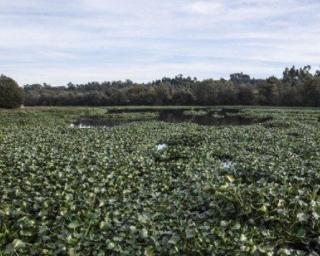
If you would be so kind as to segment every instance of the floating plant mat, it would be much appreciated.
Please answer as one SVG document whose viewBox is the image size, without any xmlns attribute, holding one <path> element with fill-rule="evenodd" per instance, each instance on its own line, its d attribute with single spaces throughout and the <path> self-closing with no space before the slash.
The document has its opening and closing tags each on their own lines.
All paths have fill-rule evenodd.
<svg viewBox="0 0 320 256">
<path fill-rule="evenodd" d="M 166 255 L 306 255 L 320 255 L 320 123 L 309 119 L 301 121 L 284 111 L 277 113 L 268 112 L 273 118 L 272 125 L 241 125 L 227 126 L 222 129 L 190 123 L 138 122 L 133 125 L 121 125 L 107 131 L 103 129 L 67 129 L 69 122 L 84 116 L 107 116 L 102 110 L 93 108 L 79 110 L 72 108 L 72 114 L 54 107 L 50 113 L 36 107 L 23 114 L 23 122 L 17 122 L 22 112 L 14 110 L 9 114 L 0 112 L 0 255 L 143 255 L 147 256 Z M 266 115 L 261 109 L 254 109 L 251 116 L 262 117 Z M 247 110 L 240 113 L 228 113 L 228 115 L 247 115 Z M 308 111 L 301 111 L 303 115 L 309 115 Z M 219 117 L 221 113 L 211 113 Z M 320 110 L 313 115 L 319 116 Z M 203 112 L 196 115 L 207 115 Z"/>
<path fill-rule="evenodd" d="M 147 120 L 143 119 L 130 120 L 116 119 L 107 119 L 99 117 L 82 117 L 77 120 L 77 121 L 70 125 L 71 128 L 85 128 L 104 127 L 111 127 L 128 124 L 138 122 L 144 122 Z M 149 121 L 153 120 L 157 120 L 155 119 L 149 119 Z"/>
</svg>

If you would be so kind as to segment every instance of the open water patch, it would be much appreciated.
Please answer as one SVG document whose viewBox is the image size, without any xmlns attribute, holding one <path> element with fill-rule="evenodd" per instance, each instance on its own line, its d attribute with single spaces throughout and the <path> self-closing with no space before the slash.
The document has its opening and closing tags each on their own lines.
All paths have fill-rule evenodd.
<svg viewBox="0 0 320 256">
<path fill-rule="evenodd" d="M 184 112 L 180 110 L 165 110 L 160 112 L 158 120 L 171 123 L 183 123 L 187 122 L 191 123 L 195 123 L 199 125 L 210 126 L 216 126 L 239 125 L 249 125 L 269 121 L 272 117 L 262 117 L 264 118 L 257 117 L 253 117 L 239 114 L 235 115 L 229 115 L 229 112 L 225 111 L 214 111 L 216 112 L 210 111 L 205 114 L 196 114 L 192 115 L 188 113 L 189 114 L 184 114 Z"/>
<path fill-rule="evenodd" d="M 134 118 L 126 119 L 108 118 L 108 116 L 85 116 L 81 117 L 72 124 L 76 128 L 110 127 L 139 122 L 152 121 L 160 121 L 170 123 L 193 123 L 205 126 L 229 126 L 250 125 L 258 123 L 265 123 L 273 119 L 270 117 L 256 117 L 243 114 L 240 109 L 223 108 L 221 109 L 209 109 L 201 108 L 199 109 L 185 108 L 179 109 L 130 109 L 129 113 L 137 111 L 140 112 L 156 112 L 158 115 L 148 118 Z M 128 113 L 121 110 L 117 113 Z"/>
</svg>

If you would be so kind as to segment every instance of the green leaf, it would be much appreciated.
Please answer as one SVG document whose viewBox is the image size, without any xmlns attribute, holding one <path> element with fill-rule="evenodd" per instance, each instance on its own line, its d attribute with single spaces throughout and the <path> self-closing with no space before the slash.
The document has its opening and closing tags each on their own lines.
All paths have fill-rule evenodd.
<svg viewBox="0 0 320 256">
<path fill-rule="evenodd" d="M 144 254 L 146 256 L 154 256 L 154 254 L 155 256 L 154 251 L 152 247 L 149 247 L 145 249 Z"/>
</svg>

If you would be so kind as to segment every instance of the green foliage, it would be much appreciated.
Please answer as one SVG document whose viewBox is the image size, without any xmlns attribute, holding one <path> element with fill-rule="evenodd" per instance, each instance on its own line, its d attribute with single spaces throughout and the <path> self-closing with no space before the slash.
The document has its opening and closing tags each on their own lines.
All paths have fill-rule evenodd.
<svg viewBox="0 0 320 256">
<path fill-rule="evenodd" d="M 0 255 L 252 255 L 319 255 L 320 213 L 320 153 L 319 149 L 320 135 L 319 110 L 279 109 L 245 109 L 246 114 L 254 116 L 274 116 L 274 121 L 269 125 L 258 124 L 249 126 L 208 127 L 185 123 L 176 125 L 156 122 L 147 122 L 108 128 L 76 129 L 67 127 L 72 120 L 82 115 L 105 115 L 104 109 L 62 108 L 28 109 L 24 111 L 0 111 Z M 163 142 L 168 146 L 160 151 L 155 147 Z M 15 120 L 25 120 L 25 125 L 21 125 Z M 230 165 L 222 164 L 228 160 Z"/>
<path fill-rule="evenodd" d="M 26 105 L 33 106 L 104 106 L 130 105 L 132 106 L 143 105 L 200 105 L 204 106 L 223 105 L 253 105 L 276 106 L 320 106 L 319 95 L 319 70 L 314 74 L 310 72 L 310 66 L 298 69 L 294 67 L 288 68 L 283 72 L 283 78 L 279 79 L 275 77 L 271 77 L 266 79 L 253 79 L 248 75 L 241 73 L 231 74 L 229 80 L 222 79 L 218 80 L 208 79 L 200 81 L 195 78 L 185 77 L 179 75 L 173 78 L 164 78 L 149 83 L 143 84 L 134 83 L 129 80 L 123 82 L 119 81 L 107 82 L 90 82 L 86 84 L 70 84 L 60 87 L 52 87 L 47 84 L 41 85 L 37 84 L 31 85 L 26 85 L 24 88 L 26 95 Z"/>
<path fill-rule="evenodd" d="M 21 106 L 23 102 L 23 91 L 14 80 L 10 78 L 3 75 L 1 75 L 0 78 L 0 108 L 8 108 L 8 109 L 12 108 L 16 108 Z"/>
</svg>

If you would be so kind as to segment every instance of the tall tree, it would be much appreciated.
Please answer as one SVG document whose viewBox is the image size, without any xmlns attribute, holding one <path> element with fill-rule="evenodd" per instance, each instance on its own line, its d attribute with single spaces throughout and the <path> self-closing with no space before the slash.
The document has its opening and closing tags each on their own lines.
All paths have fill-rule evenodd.
<svg viewBox="0 0 320 256">
<path fill-rule="evenodd" d="M 0 108 L 16 108 L 21 106 L 23 102 L 24 96 L 23 90 L 22 90 L 14 80 L 6 76 L 2 75 L 0 77 Z"/>
</svg>

